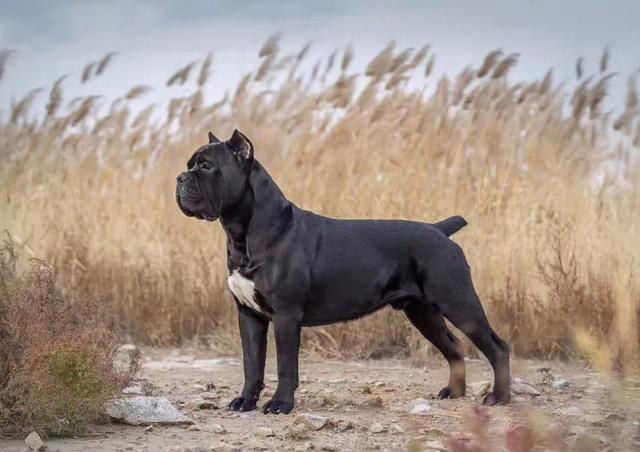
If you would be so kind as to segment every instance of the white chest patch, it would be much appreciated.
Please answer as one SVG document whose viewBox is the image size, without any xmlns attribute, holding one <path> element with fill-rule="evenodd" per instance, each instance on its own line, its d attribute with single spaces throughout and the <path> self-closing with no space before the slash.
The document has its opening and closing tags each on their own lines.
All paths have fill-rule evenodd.
<svg viewBox="0 0 640 452">
<path fill-rule="evenodd" d="M 255 299 L 255 286 L 254 282 L 240 274 L 237 270 L 234 270 L 228 278 L 228 284 L 230 289 L 241 304 L 261 314 L 266 315 L 257 303 Z"/>
</svg>

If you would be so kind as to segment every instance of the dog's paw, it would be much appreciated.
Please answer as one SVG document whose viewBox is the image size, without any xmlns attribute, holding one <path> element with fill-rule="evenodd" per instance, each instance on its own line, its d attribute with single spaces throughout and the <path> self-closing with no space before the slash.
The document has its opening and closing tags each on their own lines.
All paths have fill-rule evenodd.
<svg viewBox="0 0 640 452">
<path fill-rule="evenodd" d="M 489 392 L 485 397 L 483 401 L 483 405 L 488 406 L 502 405 L 506 405 L 509 401 L 509 397 L 504 398 L 500 398 L 497 394 L 493 392 Z"/>
<path fill-rule="evenodd" d="M 439 392 L 436 398 L 443 399 L 454 399 L 460 397 L 464 395 L 464 392 L 456 391 L 451 388 L 449 386 L 442 388 Z"/>
<path fill-rule="evenodd" d="M 263 410 L 262 410 L 264 414 L 286 414 L 290 413 L 293 408 L 293 402 L 289 402 L 276 400 L 273 399 L 264 405 Z"/>
<path fill-rule="evenodd" d="M 240 411 L 244 412 L 246 411 L 250 411 L 256 408 L 257 399 L 253 398 L 238 397 L 233 399 L 228 406 L 228 409 L 232 411 Z"/>
</svg>

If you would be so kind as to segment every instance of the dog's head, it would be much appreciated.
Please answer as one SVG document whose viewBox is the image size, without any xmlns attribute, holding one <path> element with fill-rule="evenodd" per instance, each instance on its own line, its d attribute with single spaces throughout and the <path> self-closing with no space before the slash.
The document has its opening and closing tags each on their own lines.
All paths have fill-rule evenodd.
<svg viewBox="0 0 640 452">
<path fill-rule="evenodd" d="M 187 162 L 187 171 L 177 175 L 176 200 L 182 212 L 186 215 L 214 222 L 225 209 L 239 202 L 248 186 L 249 176 L 253 161 L 253 146 L 249 139 L 238 130 L 234 130 L 230 139 L 223 142 L 218 139 L 209 131 L 209 143 L 199 148 Z"/>
</svg>

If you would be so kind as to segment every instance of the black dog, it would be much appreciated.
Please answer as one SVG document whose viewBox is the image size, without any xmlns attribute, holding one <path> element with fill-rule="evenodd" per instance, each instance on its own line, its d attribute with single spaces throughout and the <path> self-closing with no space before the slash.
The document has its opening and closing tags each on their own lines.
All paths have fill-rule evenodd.
<svg viewBox="0 0 640 452">
<path fill-rule="evenodd" d="M 462 217 L 453 217 L 433 225 L 418 222 L 389 220 L 340 220 L 324 217 L 299 208 L 287 200 L 265 169 L 254 157 L 253 144 L 237 129 L 228 141 L 222 142 L 209 133 L 209 143 L 196 151 L 187 163 L 188 170 L 177 177 L 176 201 L 185 215 L 212 221 L 219 217 L 227 237 L 228 283 L 237 304 L 243 351 L 245 381 L 241 394 L 228 405 L 231 410 L 247 411 L 254 409 L 262 389 L 269 321 L 274 323 L 277 352 L 278 387 L 273 397 L 263 408 L 264 413 L 290 413 L 294 404 L 294 393 L 298 385 L 298 361 L 301 327 L 329 324 L 359 318 L 388 305 L 403 311 L 419 331 L 440 350 L 451 366 L 449 384 L 439 392 L 439 398 L 455 398 L 465 394 L 465 365 L 458 341 L 445 324 L 445 318 L 467 335 L 488 359 L 494 370 L 494 389 L 483 401 L 489 405 L 507 403 L 510 398 L 509 346 L 491 329 L 473 286 L 468 265 L 460 247 L 447 237 L 467 224 Z"/>
</svg>

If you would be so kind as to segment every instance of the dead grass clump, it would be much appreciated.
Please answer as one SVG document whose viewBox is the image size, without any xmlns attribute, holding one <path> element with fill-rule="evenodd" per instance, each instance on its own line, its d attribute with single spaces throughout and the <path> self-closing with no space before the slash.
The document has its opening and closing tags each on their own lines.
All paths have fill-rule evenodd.
<svg viewBox="0 0 640 452">
<path fill-rule="evenodd" d="M 104 402 L 118 392 L 128 376 L 118 373 L 113 366 L 113 360 L 117 349 L 115 324 L 109 306 L 101 299 L 75 299 L 62 296 L 56 285 L 56 273 L 41 260 L 32 260 L 24 271 L 17 270 L 20 264 L 13 241 L 6 239 L 0 250 L 0 363 L 0 433 L 15 434 L 34 429 L 42 433 L 54 435 L 67 435 L 79 433 L 99 417 Z"/>
</svg>

